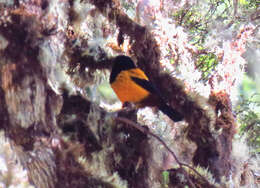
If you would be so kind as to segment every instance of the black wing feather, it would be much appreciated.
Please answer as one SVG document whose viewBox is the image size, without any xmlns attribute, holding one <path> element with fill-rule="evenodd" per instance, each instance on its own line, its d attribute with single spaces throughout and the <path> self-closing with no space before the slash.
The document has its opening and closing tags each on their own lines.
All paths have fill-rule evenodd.
<svg viewBox="0 0 260 188">
<path fill-rule="evenodd" d="M 152 84 L 149 80 L 142 79 L 135 77 L 131 77 L 131 78 L 136 84 L 140 85 L 140 86 L 148 91 L 153 94 L 157 94 L 157 90 Z"/>
<path fill-rule="evenodd" d="M 150 81 L 143 79 L 142 79 L 135 77 L 131 77 L 132 80 L 137 84 L 151 93 L 157 95 L 160 99 L 161 100 L 159 105 L 158 106 L 159 109 L 171 119 L 175 122 L 177 122 L 183 120 L 183 115 L 176 110 L 171 107 L 165 103 L 159 92 Z"/>
</svg>

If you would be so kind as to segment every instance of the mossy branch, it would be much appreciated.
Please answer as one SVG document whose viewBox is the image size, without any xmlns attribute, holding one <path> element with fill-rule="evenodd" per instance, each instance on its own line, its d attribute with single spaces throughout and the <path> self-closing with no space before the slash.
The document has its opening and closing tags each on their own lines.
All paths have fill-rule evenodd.
<svg viewBox="0 0 260 188">
<path fill-rule="evenodd" d="M 153 137 L 161 143 L 166 149 L 174 158 L 175 160 L 183 171 L 191 187 L 196 188 L 196 187 L 192 181 L 190 179 L 188 174 L 183 167 L 185 166 L 193 171 L 206 183 L 210 185 L 209 181 L 203 176 L 193 167 L 187 164 L 180 161 L 176 155 L 169 147 L 160 137 L 155 134 L 151 132 L 147 129 L 143 127 L 137 123 L 134 122 L 129 119 L 122 117 L 116 117 L 115 120 L 124 123 L 133 127 L 137 129 L 143 133 L 149 135 Z"/>
</svg>

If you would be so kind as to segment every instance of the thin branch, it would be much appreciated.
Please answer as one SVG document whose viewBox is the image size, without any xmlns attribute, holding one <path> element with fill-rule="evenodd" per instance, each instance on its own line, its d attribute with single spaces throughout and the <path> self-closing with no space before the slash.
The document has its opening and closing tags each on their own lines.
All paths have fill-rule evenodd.
<svg viewBox="0 0 260 188">
<path fill-rule="evenodd" d="M 115 120 L 118 121 L 125 123 L 132 126 L 133 127 L 137 129 L 143 133 L 149 135 L 153 137 L 161 143 L 166 149 L 174 158 L 176 162 L 177 162 L 181 169 L 183 169 L 183 165 L 184 166 L 192 170 L 193 171 L 201 178 L 206 182 L 209 184 L 210 184 L 207 179 L 203 176 L 193 167 L 187 164 L 180 162 L 176 155 L 175 154 L 161 138 L 155 134 L 151 132 L 147 129 L 144 128 L 140 125 L 139 124 L 132 121 L 126 118 L 122 117 L 116 117 Z M 191 181 L 187 174 L 186 174 L 188 182 L 189 182 L 191 186 L 195 188 L 194 184 Z M 185 169 L 184 171 L 186 172 Z"/>
<path fill-rule="evenodd" d="M 147 129 L 146 129 L 134 122 L 126 118 L 121 117 L 117 117 L 116 120 L 123 122 L 132 126 L 139 130 L 145 134 L 149 135 L 155 138 L 170 152 L 178 164 L 182 165 L 181 162 L 180 162 L 175 154 L 167 145 L 160 137 L 151 132 Z"/>
</svg>

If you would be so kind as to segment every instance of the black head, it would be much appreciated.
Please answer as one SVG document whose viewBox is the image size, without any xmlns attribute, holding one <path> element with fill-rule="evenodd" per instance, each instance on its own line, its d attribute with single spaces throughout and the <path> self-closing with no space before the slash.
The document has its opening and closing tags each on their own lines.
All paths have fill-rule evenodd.
<svg viewBox="0 0 260 188">
<path fill-rule="evenodd" d="M 111 74 L 110 75 L 110 83 L 112 83 L 116 78 L 118 74 L 122 71 L 131 69 L 136 68 L 135 64 L 134 63 L 130 57 L 122 55 L 118 56 L 114 59 L 114 62 Z"/>
</svg>

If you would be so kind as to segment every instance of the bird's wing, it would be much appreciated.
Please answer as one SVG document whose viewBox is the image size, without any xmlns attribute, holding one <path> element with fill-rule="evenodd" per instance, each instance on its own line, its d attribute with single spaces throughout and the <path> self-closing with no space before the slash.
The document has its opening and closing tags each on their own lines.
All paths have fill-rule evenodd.
<svg viewBox="0 0 260 188">
<path fill-rule="evenodd" d="M 131 76 L 131 78 L 135 83 L 151 93 L 151 94 L 155 94 L 156 96 L 160 98 L 160 102 L 157 107 L 165 114 L 171 119 L 175 122 L 177 122 L 183 120 L 183 115 L 165 103 L 162 98 L 159 91 L 155 87 L 152 83 L 148 80 L 143 79 Z"/>
<path fill-rule="evenodd" d="M 157 89 L 153 86 L 151 82 L 148 80 L 143 79 L 131 76 L 131 78 L 135 83 L 143 88 L 153 94 L 158 94 L 158 93 Z"/>
</svg>

